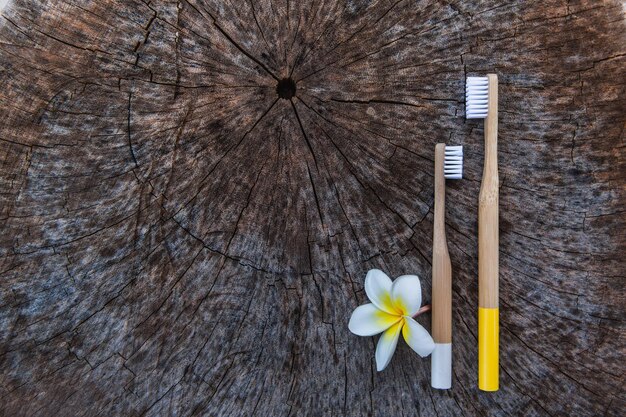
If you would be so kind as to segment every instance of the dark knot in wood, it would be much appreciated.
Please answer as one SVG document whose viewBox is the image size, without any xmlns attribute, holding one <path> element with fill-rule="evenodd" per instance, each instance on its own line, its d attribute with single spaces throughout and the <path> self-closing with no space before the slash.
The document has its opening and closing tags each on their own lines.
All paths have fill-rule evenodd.
<svg viewBox="0 0 626 417">
<path fill-rule="evenodd" d="M 279 97 L 283 99 L 290 99 L 295 96 L 296 92 L 296 85 L 293 79 L 289 78 L 283 78 L 277 83 L 276 91 Z"/>
</svg>

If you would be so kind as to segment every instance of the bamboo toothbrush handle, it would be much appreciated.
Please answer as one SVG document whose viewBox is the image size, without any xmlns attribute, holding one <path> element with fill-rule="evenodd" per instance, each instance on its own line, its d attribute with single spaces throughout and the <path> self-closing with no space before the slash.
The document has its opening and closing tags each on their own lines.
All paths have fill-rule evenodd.
<svg viewBox="0 0 626 417">
<path fill-rule="evenodd" d="M 499 245 L 498 194 L 499 186 L 497 156 L 498 103 L 498 83 L 497 76 L 493 74 L 488 74 L 488 114 L 485 120 L 485 155 L 483 175 L 479 198 L 478 234 L 479 242 L 478 254 L 479 272 L 479 389 L 487 391 L 496 391 L 499 387 L 499 304 L 498 300 L 499 260 Z"/>
<path fill-rule="evenodd" d="M 446 389 L 451 387 L 451 266 L 445 232 L 445 181 L 444 172 L 445 144 L 437 144 L 435 150 L 435 187 L 434 210 L 432 270 L 432 331 L 435 347 L 431 359 L 431 385 L 435 388 Z"/>
</svg>

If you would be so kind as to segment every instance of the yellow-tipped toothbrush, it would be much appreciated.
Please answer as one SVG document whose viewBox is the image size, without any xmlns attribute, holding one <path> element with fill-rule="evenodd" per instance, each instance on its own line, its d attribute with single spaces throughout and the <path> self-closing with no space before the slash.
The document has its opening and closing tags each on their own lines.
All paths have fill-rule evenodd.
<svg viewBox="0 0 626 417">
<path fill-rule="evenodd" d="M 497 153 L 498 108 L 498 79 L 496 74 L 489 74 L 485 77 L 468 77 L 466 81 L 466 118 L 485 118 L 484 132 L 485 144 L 483 174 L 479 197 L 478 231 L 479 295 L 478 330 L 478 388 L 485 391 L 497 391 L 499 387 L 499 300 L 498 288 L 499 272 L 499 248 L 498 192 L 499 188 Z"/>
</svg>

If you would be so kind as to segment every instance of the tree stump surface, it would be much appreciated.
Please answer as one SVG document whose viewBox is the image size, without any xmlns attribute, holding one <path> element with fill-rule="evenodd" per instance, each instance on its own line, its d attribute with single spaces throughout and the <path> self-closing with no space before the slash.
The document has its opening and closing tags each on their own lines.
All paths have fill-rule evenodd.
<svg viewBox="0 0 626 417">
<path fill-rule="evenodd" d="M 14 0 L 1 12 L 0 27 L 0 252 L 0 416 L 509 416 L 621 416 L 626 408 L 624 381 L 625 346 L 626 162 L 624 155 L 626 26 L 623 3 L 616 1 L 219 0 L 144 1 Z M 453 270 L 454 371 L 451 391 L 430 389 L 430 359 L 421 359 L 401 341 L 388 369 L 377 374 L 374 362 L 375 338 L 356 337 L 346 328 L 352 309 L 366 302 L 362 281 L 370 268 L 380 268 L 393 277 L 410 273 L 421 275 L 425 302 L 430 300 L 434 145 L 438 142 L 465 145 L 465 179 L 447 183 L 447 231 Z M 464 119 L 464 77 L 492 72 L 500 76 L 500 210 L 501 390 L 485 394 L 477 389 L 477 201 L 482 172 L 483 121 Z M 417 319 L 430 329 L 429 313 Z"/>
</svg>

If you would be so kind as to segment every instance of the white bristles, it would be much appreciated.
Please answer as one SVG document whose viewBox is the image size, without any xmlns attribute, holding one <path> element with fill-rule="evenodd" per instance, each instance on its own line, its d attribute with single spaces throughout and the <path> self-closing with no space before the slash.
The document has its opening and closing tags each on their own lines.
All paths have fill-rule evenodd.
<svg viewBox="0 0 626 417">
<path fill-rule="evenodd" d="M 466 84 L 466 118 L 470 119 L 473 118 L 486 118 L 488 114 L 488 77 L 467 77 Z"/>
<path fill-rule="evenodd" d="M 463 163 L 463 146 L 445 146 L 444 169 L 444 177 L 447 179 L 462 179 Z"/>
</svg>

